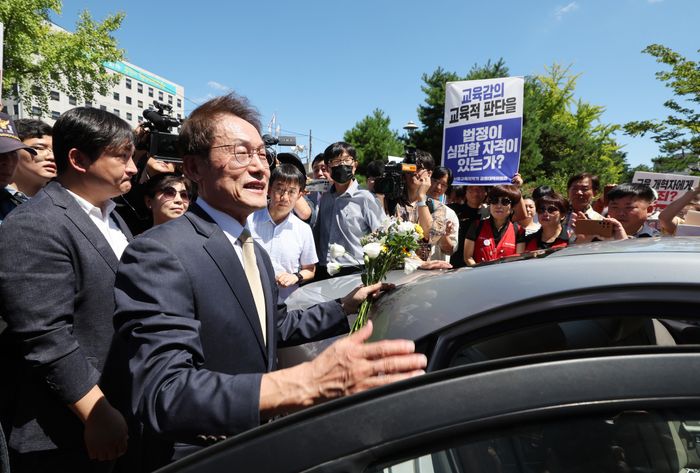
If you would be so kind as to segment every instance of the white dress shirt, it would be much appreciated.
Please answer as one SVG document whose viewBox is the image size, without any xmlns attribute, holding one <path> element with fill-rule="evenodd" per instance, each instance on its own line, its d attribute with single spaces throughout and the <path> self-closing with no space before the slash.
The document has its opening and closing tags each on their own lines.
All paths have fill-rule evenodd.
<svg viewBox="0 0 700 473">
<path fill-rule="evenodd" d="M 128 243 L 127 238 L 118 226 L 115 220 L 111 218 L 111 213 L 114 209 L 116 205 L 113 201 L 109 200 L 104 204 L 104 209 L 95 206 L 82 197 L 74 193 L 68 189 L 65 190 L 75 199 L 78 204 L 85 212 L 103 235 L 119 260 Z"/>
<path fill-rule="evenodd" d="M 196 202 L 215 222 L 221 229 L 234 248 L 235 251 L 243 268 L 245 269 L 243 258 L 242 245 L 239 238 L 244 228 L 236 219 L 227 214 L 212 207 L 201 197 L 201 196 L 197 198 Z"/>
<path fill-rule="evenodd" d="M 275 224 L 267 208 L 256 211 L 248 217 L 248 225 L 255 240 L 264 247 L 270 256 L 276 276 L 282 273 L 294 274 L 300 271 L 302 266 L 314 264 L 318 262 L 313 235 L 310 226 L 291 213 L 280 224 Z M 285 288 L 279 287 L 279 298 L 284 301 L 299 285 L 296 284 Z"/>
</svg>

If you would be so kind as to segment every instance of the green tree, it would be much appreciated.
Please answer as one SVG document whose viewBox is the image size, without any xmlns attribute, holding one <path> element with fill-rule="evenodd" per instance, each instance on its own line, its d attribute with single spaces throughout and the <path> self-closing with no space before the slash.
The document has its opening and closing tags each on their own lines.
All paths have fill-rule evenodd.
<svg viewBox="0 0 700 473">
<path fill-rule="evenodd" d="M 625 157 L 614 137 L 614 133 L 619 129 L 618 125 L 601 123 L 601 117 L 605 108 L 575 98 L 575 88 L 578 75 L 571 74 L 570 70 L 555 64 L 546 70 L 546 74 L 529 77 L 526 82 L 523 135 L 520 171 L 525 181 L 535 185 L 547 184 L 563 192 L 566 182 L 571 175 L 586 171 L 599 175 L 602 184 L 619 181 L 627 166 Z"/>
<path fill-rule="evenodd" d="M 112 14 L 102 22 L 95 22 L 87 11 L 82 12 L 76 24 L 75 33 L 70 33 L 51 26 L 50 13 L 61 14 L 62 0 L 1 0 L 0 5 L 0 20 L 4 25 L 4 44 L 2 94 L 25 103 L 39 106 L 44 113 L 48 113 L 48 99 L 50 90 L 57 90 L 83 101 L 92 101 L 96 92 L 106 94 L 119 79 L 118 75 L 109 73 L 102 64 L 106 61 L 117 61 L 123 59 L 123 51 L 117 47 L 117 41 L 110 35 L 119 28 L 124 17 L 123 13 Z"/>
<path fill-rule="evenodd" d="M 354 125 L 353 128 L 345 132 L 344 136 L 344 140 L 356 147 L 360 173 L 364 173 L 364 167 L 370 162 L 376 160 L 381 160 L 386 161 L 388 155 L 399 156 L 403 156 L 403 144 L 397 131 L 390 129 L 390 118 L 380 109 L 375 109 L 372 114 L 365 117 Z"/>
<path fill-rule="evenodd" d="M 696 107 L 700 100 L 700 64 L 687 59 L 669 48 L 658 44 L 651 44 L 641 52 L 654 56 L 657 62 L 671 68 L 656 73 L 657 79 L 665 83 L 673 92 L 676 97 L 668 100 L 663 104 L 671 113 L 662 121 L 647 120 L 628 122 L 624 127 L 626 132 L 632 136 L 643 136 L 647 134 L 659 145 L 660 155 L 653 159 L 654 170 L 658 172 L 675 172 L 690 169 L 697 175 L 700 159 L 700 110 Z"/>
</svg>

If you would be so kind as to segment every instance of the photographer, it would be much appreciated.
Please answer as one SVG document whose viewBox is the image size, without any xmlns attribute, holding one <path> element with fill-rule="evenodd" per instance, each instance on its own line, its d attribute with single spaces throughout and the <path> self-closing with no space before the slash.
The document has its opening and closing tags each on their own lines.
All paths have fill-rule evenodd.
<svg viewBox="0 0 700 473">
<path fill-rule="evenodd" d="M 417 150 L 404 158 L 404 163 L 415 164 L 415 172 L 404 172 L 402 176 L 403 180 L 403 187 L 401 195 L 395 200 L 390 199 L 386 201 L 389 214 L 400 218 L 404 221 L 408 221 L 419 224 L 423 230 L 424 238 L 420 243 L 421 246 L 417 253 L 422 260 L 427 260 L 431 252 L 431 247 L 437 243 L 445 233 L 446 213 L 444 204 L 427 196 L 431 183 L 432 172 L 435 166 L 433 158 L 428 152 Z"/>
</svg>

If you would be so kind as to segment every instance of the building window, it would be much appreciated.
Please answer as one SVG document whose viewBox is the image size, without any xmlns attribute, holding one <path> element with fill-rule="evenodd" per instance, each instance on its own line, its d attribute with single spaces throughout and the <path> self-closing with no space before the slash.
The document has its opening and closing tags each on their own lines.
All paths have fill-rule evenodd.
<svg viewBox="0 0 700 473">
<path fill-rule="evenodd" d="M 154 96 L 154 92 L 153 88 L 149 87 L 148 90 L 148 95 L 149 97 L 153 97 Z"/>
<path fill-rule="evenodd" d="M 19 105 L 17 104 L 16 103 L 13 107 L 14 111 L 14 115 L 16 116 L 19 115 Z"/>
<path fill-rule="evenodd" d="M 159 91 L 158 94 L 158 99 L 159 101 L 163 101 L 164 99 L 163 100 L 164 95 L 162 91 Z"/>
<path fill-rule="evenodd" d="M 132 98 L 128 96 L 125 97 L 126 103 L 127 104 L 132 104 Z"/>
<path fill-rule="evenodd" d="M 132 113 L 127 112 L 126 115 L 126 119 L 129 121 L 133 120 L 132 119 Z"/>
<path fill-rule="evenodd" d="M 143 107 L 143 102 L 140 100 L 138 100 L 137 103 L 137 107 L 140 109 L 144 108 Z"/>
<path fill-rule="evenodd" d="M 60 100 L 60 95 L 58 91 L 52 91 L 51 90 L 50 95 L 51 100 L 58 101 Z"/>
<path fill-rule="evenodd" d="M 178 108 L 182 108 L 182 102 L 180 98 L 178 98 L 176 103 Z"/>
<path fill-rule="evenodd" d="M 104 110 L 106 110 L 106 106 L 104 105 L 100 105 L 100 110 L 106 111 Z"/>
<path fill-rule="evenodd" d="M 117 101 L 119 101 L 120 95 L 119 97 L 119 93 L 115 92 L 113 94 L 113 99 Z"/>
<path fill-rule="evenodd" d="M 31 113 L 32 116 L 41 117 L 42 113 L 40 108 L 36 106 L 32 106 Z"/>
<path fill-rule="evenodd" d="M 178 119 L 182 119 L 182 117 L 180 113 L 178 113 L 177 116 Z"/>
<path fill-rule="evenodd" d="M 52 111 L 51 113 L 51 117 L 53 120 L 57 120 L 60 116 L 60 113 L 57 111 Z"/>
<path fill-rule="evenodd" d="M 138 93 L 143 93 L 143 84 L 141 83 L 137 83 L 137 89 Z"/>
<path fill-rule="evenodd" d="M 113 109 L 113 113 L 118 116 L 120 116 L 120 111 L 117 109 Z"/>
<path fill-rule="evenodd" d="M 130 78 L 126 78 L 125 80 L 125 84 L 127 89 L 132 89 L 132 83 Z"/>
<path fill-rule="evenodd" d="M 3 106 L 2 111 L 2 113 L 8 113 L 8 111 L 7 106 Z"/>
<path fill-rule="evenodd" d="M 138 123 L 142 123 L 143 122 L 143 118 L 142 116 L 138 116 Z"/>
<path fill-rule="evenodd" d="M 72 96 L 69 96 L 68 99 L 70 105 L 75 105 L 77 104 L 76 97 Z"/>
<path fill-rule="evenodd" d="M 85 107 L 91 108 L 92 106 L 92 102 L 88 101 L 85 102 Z"/>
</svg>

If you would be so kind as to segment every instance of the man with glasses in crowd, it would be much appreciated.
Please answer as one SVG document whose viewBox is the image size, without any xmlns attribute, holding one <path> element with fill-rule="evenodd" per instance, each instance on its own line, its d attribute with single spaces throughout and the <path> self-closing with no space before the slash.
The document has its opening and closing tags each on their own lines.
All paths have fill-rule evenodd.
<svg viewBox="0 0 700 473">
<path fill-rule="evenodd" d="M 318 260 L 311 228 L 292 212 L 296 202 L 304 190 L 306 178 L 293 164 L 284 163 L 277 166 L 271 174 L 269 182 L 269 203 L 267 208 L 256 211 L 247 220 L 254 238 L 268 252 L 275 272 L 275 279 L 279 288 L 279 298 L 284 301 L 302 282 L 314 280 L 315 266 Z"/>
<path fill-rule="evenodd" d="M 317 280 L 325 279 L 331 276 L 328 269 L 329 264 L 340 266 L 339 270 L 333 270 L 334 275 L 345 275 L 362 271 L 363 253 L 360 238 L 378 229 L 386 217 L 380 203 L 370 191 L 360 189 L 354 175 L 357 169 L 356 150 L 352 145 L 344 142 L 337 142 L 327 147 L 324 153 L 324 161 L 328 169 L 333 186 L 321 197 L 315 231 L 319 262 Z M 332 245 L 340 245 L 345 249 L 344 254 L 334 253 Z"/>
<path fill-rule="evenodd" d="M 123 255 L 116 280 L 114 325 L 117 330 L 110 359 L 103 378 L 115 394 L 122 396 L 123 410 L 131 416 L 130 442 L 137 443 L 128 458 L 139 462 L 126 467 L 124 471 L 147 471 L 237 433 L 257 426 L 280 414 L 422 373 L 427 359 L 415 353 L 413 342 L 398 340 L 364 343 L 372 332 L 371 323 L 363 329 L 332 344 L 314 360 L 277 371 L 277 347 L 348 333 L 349 327 L 346 315 L 354 313 L 368 294 L 377 295 L 386 286 L 379 284 L 354 290 L 344 298 L 325 302 L 301 311 L 290 311 L 279 301 L 274 269 L 264 249 L 254 242 L 247 224 L 248 215 L 266 207 L 270 171 L 260 130 L 259 116 L 246 99 L 231 94 L 210 100 L 195 109 L 182 126 L 178 139 L 186 175 L 199 186 L 198 198 L 183 217 L 147 231 L 132 242 Z"/>
<path fill-rule="evenodd" d="M 18 134 L 23 143 L 33 149 L 36 153 L 35 155 L 25 150 L 19 150 L 19 162 L 8 190 L 20 201 L 25 202 L 36 194 L 52 179 L 56 177 L 56 166 L 53 154 L 52 127 L 40 120 L 34 119 L 20 119 L 15 122 Z"/>
</svg>

